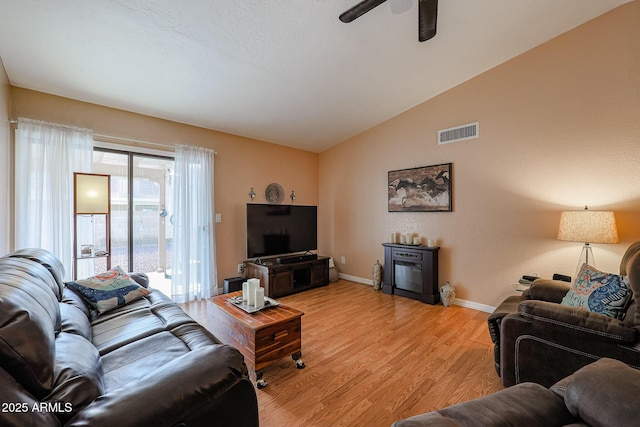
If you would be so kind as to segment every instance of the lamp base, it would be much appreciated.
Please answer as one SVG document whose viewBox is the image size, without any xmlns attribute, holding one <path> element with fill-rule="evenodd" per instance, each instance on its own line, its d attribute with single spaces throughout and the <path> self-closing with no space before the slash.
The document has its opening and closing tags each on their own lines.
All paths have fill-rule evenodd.
<svg viewBox="0 0 640 427">
<path fill-rule="evenodd" d="M 593 267 L 596 267 L 595 259 L 593 255 L 592 249 L 589 243 L 585 243 L 582 249 L 574 277 L 577 278 L 581 268 L 584 263 Z"/>
</svg>

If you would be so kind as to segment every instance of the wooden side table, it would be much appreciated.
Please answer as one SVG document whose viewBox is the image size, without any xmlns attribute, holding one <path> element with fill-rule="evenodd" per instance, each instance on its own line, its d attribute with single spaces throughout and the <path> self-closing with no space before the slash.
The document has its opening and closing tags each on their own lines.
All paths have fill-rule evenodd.
<svg viewBox="0 0 640 427">
<path fill-rule="evenodd" d="M 260 389 L 267 386 L 267 382 L 263 378 L 263 369 L 284 357 L 291 355 L 298 369 L 303 369 L 305 365 L 302 359 L 301 344 L 301 318 L 305 313 L 284 305 L 267 308 L 255 313 L 249 314 L 226 300 L 241 295 L 242 291 L 216 296 L 207 301 L 207 328 L 222 342 L 236 347 L 244 356 L 248 368 L 254 372 L 256 377 L 256 386 Z"/>
</svg>

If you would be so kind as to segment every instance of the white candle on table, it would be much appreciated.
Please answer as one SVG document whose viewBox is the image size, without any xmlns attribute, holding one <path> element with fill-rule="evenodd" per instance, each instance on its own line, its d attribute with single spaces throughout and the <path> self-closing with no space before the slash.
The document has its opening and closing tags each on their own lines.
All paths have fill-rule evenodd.
<svg viewBox="0 0 640 427">
<path fill-rule="evenodd" d="M 247 300 L 248 302 L 248 282 L 243 282 L 242 285 L 242 300 L 246 302 Z"/>
<path fill-rule="evenodd" d="M 247 300 L 248 305 L 253 306 L 255 305 L 255 291 L 257 287 L 255 282 L 254 282 L 250 280 L 248 282 L 248 302 Z"/>
<path fill-rule="evenodd" d="M 260 287 L 255 290 L 255 306 L 256 308 L 260 308 L 264 307 L 264 288 Z"/>
</svg>

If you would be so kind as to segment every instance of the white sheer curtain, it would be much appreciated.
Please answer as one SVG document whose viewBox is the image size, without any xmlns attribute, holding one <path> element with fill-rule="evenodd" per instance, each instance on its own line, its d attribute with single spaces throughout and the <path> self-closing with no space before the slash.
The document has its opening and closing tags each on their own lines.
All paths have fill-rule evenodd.
<svg viewBox="0 0 640 427">
<path fill-rule="evenodd" d="M 177 145 L 175 153 L 174 209 L 174 239 L 172 277 L 172 300 L 181 303 L 197 299 L 204 299 L 217 294 L 217 280 L 215 242 L 214 199 L 214 151 L 202 148 Z"/>
<path fill-rule="evenodd" d="M 66 280 L 71 279 L 72 272 L 73 236 L 73 172 L 91 172 L 92 165 L 93 135 L 91 130 L 65 126 L 20 118 L 15 133 L 15 243 L 16 249 L 32 247 L 49 250 L 61 260 L 66 270 Z"/>
</svg>

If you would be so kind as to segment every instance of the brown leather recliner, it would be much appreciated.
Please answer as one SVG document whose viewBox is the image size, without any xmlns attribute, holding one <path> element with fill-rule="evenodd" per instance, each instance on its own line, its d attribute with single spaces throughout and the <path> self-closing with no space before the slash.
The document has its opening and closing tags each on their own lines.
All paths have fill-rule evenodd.
<svg viewBox="0 0 640 427">
<path fill-rule="evenodd" d="M 629 286 L 633 293 L 631 302 L 621 320 L 559 304 L 570 288 L 570 283 L 552 280 L 537 279 L 523 295 L 508 297 L 488 319 L 489 331 L 495 346 L 495 366 L 504 386 L 510 386 L 524 382 L 534 382 L 547 387 L 600 358 L 611 358 L 619 360 L 636 369 L 640 369 L 640 307 L 637 302 L 637 297 L 640 293 L 640 242 L 636 242 L 628 248 L 620 263 L 620 275 L 629 276 Z"/>
</svg>

